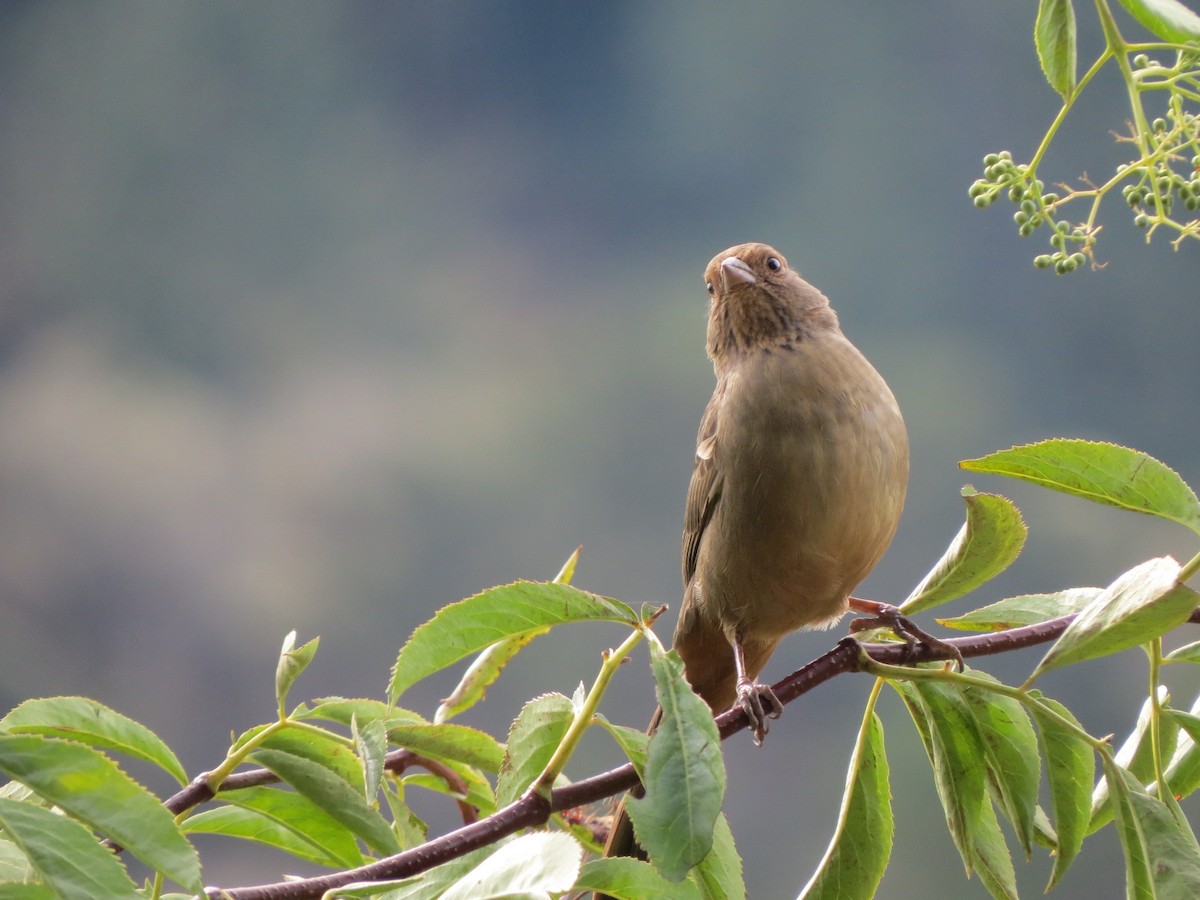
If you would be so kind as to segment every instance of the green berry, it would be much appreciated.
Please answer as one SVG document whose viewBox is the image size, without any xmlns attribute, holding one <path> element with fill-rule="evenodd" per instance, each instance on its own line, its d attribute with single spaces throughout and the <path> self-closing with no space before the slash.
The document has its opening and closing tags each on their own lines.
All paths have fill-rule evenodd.
<svg viewBox="0 0 1200 900">
<path fill-rule="evenodd" d="M 1014 223 L 1020 226 L 1025 225 L 1028 221 L 1029 217 L 1028 214 L 1021 210 L 1018 210 L 1013 217 Z"/>
<path fill-rule="evenodd" d="M 983 194 L 974 198 L 974 205 L 980 209 L 985 209 L 991 205 L 992 199 L 989 195 Z"/>
<path fill-rule="evenodd" d="M 1027 222 L 1020 226 L 1018 233 L 1020 237 L 1027 237 L 1031 235 L 1035 229 L 1033 224 Z"/>
<path fill-rule="evenodd" d="M 1133 62 L 1134 67 L 1139 68 L 1146 68 L 1149 64 L 1149 57 L 1143 53 L 1135 56 Z"/>
<path fill-rule="evenodd" d="M 1008 197 L 1014 203 L 1019 203 L 1026 195 L 1025 189 L 1019 185 L 1013 185 L 1009 190 Z"/>
<path fill-rule="evenodd" d="M 1150 218 L 1147 214 L 1143 213 L 1135 216 L 1134 223 L 1137 228 L 1147 228 L 1150 222 Z"/>
<path fill-rule="evenodd" d="M 1032 200 L 1027 198 L 1021 202 L 1021 210 L 1030 216 L 1037 211 L 1037 204 Z"/>
<path fill-rule="evenodd" d="M 1073 254 L 1070 258 L 1075 264 L 1076 268 L 1082 266 L 1086 261 L 1086 256 L 1082 253 L 1078 253 Z"/>
<path fill-rule="evenodd" d="M 994 165 L 1000 161 L 1000 155 L 996 153 L 988 153 L 983 159 L 983 163 L 985 167 Z"/>
<path fill-rule="evenodd" d="M 1035 268 L 1043 269 L 1051 266 L 1053 262 L 1052 257 L 1046 254 L 1042 254 L 1035 257 L 1033 261 L 1033 264 Z"/>
</svg>

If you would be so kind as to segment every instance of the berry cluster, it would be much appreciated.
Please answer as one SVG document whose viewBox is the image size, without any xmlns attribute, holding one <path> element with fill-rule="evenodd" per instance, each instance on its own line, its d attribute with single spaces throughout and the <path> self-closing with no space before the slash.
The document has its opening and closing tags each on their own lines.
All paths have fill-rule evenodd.
<svg viewBox="0 0 1200 900">
<path fill-rule="evenodd" d="M 1082 225 L 1073 227 L 1067 222 L 1054 220 L 1055 206 L 1061 201 L 1058 194 L 1044 191 L 1044 183 L 1034 177 L 1028 165 L 1014 163 L 1010 151 L 988 154 L 983 158 L 984 178 L 974 181 L 968 193 L 977 208 L 986 209 L 1002 194 L 1019 207 L 1012 217 L 1021 237 L 1028 237 L 1044 223 L 1054 230 L 1049 241 L 1055 252 L 1036 256 L 1033 264 L 1038 268 L 1054 268 L 1059 275 L 1073 272 L 1085 262 L 1095 239 L 1094 233 Z"/>
</svg>

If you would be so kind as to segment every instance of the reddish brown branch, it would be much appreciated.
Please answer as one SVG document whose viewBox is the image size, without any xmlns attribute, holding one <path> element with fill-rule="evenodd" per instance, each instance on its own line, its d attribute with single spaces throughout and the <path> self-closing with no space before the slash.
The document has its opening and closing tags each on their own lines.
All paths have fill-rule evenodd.
<svg viewBox="0 0 1200 900">
<path fill-rule="evenodd" d="M 359 868 L 310 879 L 234 889 L 209 888 L 207 894 L 214 900 L 312 900 L 327 891 L 356 881 L 378 881 L 410 877 L 528 827 L 544 824 L 553 812 L 592 803 L 629 789 L 638 782 L 632 764 L 628 764 L 552 791 L 549 798 L 529 794 L 491 816 L 409 850 Z M 860 670 L 860 646 L 879 662 L 900 665 L 949 659 L 946 650 L 920 645 L 912 649 L 900 643 L 862 645 L 847 637 L 831 650 L 772 686 L 781 703 L 786 704 L 838 675 Z M 1058 638 L 1075 617 L 1070 615 L 1033 625 L 945 641 L 965 657 L 985 656 L 1045 643 Z M 716 720 L 722 740 L 748 726 L 745 712 L 738 707 L 720 714 Z M 1190 616 L 1189 622 L 1200 623 L 1200 609 Z"/>
</svg>

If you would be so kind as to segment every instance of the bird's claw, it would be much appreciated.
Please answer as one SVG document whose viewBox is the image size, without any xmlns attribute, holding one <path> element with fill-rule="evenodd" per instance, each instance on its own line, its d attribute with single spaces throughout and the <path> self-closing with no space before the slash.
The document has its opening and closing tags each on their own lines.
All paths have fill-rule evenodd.
<svg viewBox="0 0 1200 900">
<path fill-rule="evenodd" d="M 936 637 L 923 630 L 893 605 L 884 603 L 873 604 L 870 616 L 853 620 L 850 624 L 851 633 L 882 627 L 887 628 L 904 641 L 906 648 L 906 657 L 913 657 L 919 644 L 940 652 L 953 661 L 958 671 L 963 671 L 965 664 L 961 652 L 952 644 Z"/>
<path fill-rule="evenodd" d="M 769 728 L 767 718 L 779 718 L 783 712 L 783 705 L 768 685 L 741 678 L 737 685 L 737 703 L 745 712 L 750 723 L 755 744 L 761 746 Z"/>
</svg>

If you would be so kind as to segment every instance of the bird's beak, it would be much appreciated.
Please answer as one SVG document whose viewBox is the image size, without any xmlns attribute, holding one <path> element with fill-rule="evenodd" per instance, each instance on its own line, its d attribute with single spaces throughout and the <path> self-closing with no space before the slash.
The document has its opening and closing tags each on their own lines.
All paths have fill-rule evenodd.
<svg viewBox="0 0 1200 900">
<path fill-rule="evenodd" d="M 751 266 L 737 256 L 731 256 L 722 261 L 720 265 L 725 289 L 728 290 L 740 283 L 753 284 L 757 279 Z"/>
</svg>

